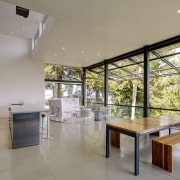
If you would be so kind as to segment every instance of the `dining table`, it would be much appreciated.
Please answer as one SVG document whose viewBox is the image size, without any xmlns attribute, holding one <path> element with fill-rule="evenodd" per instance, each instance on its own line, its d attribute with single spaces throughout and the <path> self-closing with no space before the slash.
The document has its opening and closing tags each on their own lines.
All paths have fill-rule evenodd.
<svg viewBox="0 0 180 180">
<path fill-rule="evenodd" d="M 137 176 L 139 175 L 139 171 L 140 151 L 140 136 L 143 136 L 148 135 L 152 133 L 160 132 L 162 130 L 169 129 L 169 133 L 171 133 L 170 129 L 172 127 L 180 125 L 180 115 L 176 114 L 169 114 L 165 115 L 162 115 L 154 117 L 147 117 L 131 120 L 122 120 L 110 121 L 106 123 L 106 158 L 110 158 L 110 145 L 112 140 L 111 133 L 109 132 L 114 132 L 118 134 L 120 137 L 120 134 L 124 134 L 128 136 L 134 137 L 134 175 Z"/>
</svg>

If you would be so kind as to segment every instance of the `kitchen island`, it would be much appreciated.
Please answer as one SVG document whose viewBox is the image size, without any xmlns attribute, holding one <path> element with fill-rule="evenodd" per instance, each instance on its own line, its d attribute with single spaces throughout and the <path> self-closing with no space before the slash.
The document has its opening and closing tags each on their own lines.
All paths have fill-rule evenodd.
<svg viewBox="0 0 180 180">
<path fill-rule="evenodd" d="M 11 134 L 12 144 L 12 149 L 25 147 L 29 146 L 38 145 L 39 143 L 39 132 L 40 116 L 40 112 L 44 111 L 43 110 L 39 108 L 29 105 L 10 105 L 9 110 L 9 125 Z"/>
</svg>

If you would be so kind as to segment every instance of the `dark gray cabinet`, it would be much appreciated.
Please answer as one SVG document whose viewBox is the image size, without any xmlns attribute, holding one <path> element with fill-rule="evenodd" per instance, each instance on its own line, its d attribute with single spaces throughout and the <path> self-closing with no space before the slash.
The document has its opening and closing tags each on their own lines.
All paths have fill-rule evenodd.
<svg viewBox="0 0 180 180">
<path fill-rule="evenodd" d="M 25 109 L 20 111 L 22 112 L 14 111 L 13 112 L 13 107 L 10 111 L 10 119 L 9 117 L 10 123 L 10 128 L 12 140 L 12 148 L 18 148 L 36 145 L 40 144 L 39 143 L 39 130 L 40 116 L 40 112 L 34 112 L 32 111 L 28 112 L 24 112 L 29 110 Z M 16 109 L 17 111 L 17 106 Z"/>
</svg>

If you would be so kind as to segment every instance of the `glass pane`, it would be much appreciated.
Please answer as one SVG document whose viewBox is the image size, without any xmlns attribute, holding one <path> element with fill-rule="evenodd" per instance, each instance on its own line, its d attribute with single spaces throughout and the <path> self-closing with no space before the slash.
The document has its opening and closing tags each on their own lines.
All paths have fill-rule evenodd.
<svg viewBox="0 0 180 180">
<path fill-rule="evenodd" d="M 134 56 L 128 59 L 132 60 L 130 61 L 143 62 L 144 60 L 144 55 L 143 54 L 139 54 L 141 55 Z"/>
<path fill-rule="evenodd" d="M 150 78 L 150 101 L 151 107 L 158 108 L 167 109 L 178 110 L 180 106 L 180 100 L 179 102 L 180 96 L 180 75 L 175 75 L 171 76 L 162 76 L 155 78 Z M 165 111 L 161 111 L 151 110 L 151 114 L 152 116 L 157 115 L 155 116 L 160 115 L 159 113 Z M 171 113 L 173 113 L 172 111 Z"/>
<path fill-rule="evenodd" d="M 151 72 L 156 74 L 156 76 L 168 75 L 169 73 L 169 75 L 177 73 L 177 71 L 169 66 L 165 63 L 163 63 L 159 60 L 154 60 L 156 61 L 152 61 L 151 60 L 150 65 Z"/>
<path fill-rule="evenodd" d="M 119 120 L 123 118 L 124 119 L 131 119 L 131 115 L 133 110 L 133 108 L 128 106 L 125 104 L 123 105 L 118 106 L 116 105 L 112 105 L 111 108 L 111 112 L 112 116 Z M 135 110 L 135 117 L 138 118 L 142 118 L 143 116 L 143 108 L 140 108 L 136 107 Z"/>
<path fill-rule="evenodd" d="M 45 64 L 44 71 L 44 73 L 45 79 L 52 80 L 63 80 L 76 81 L 80 81 L 81 79 L 81 75 L 82 69 L 77 67 L 72 67 L 60 65 L 54 64 Z"/>
<path fill-rule="evenodd" d="M 143 106 L 143 96 L 144 92 L 143 87 L 143 66 L 144 68 L 143 60 L 143 56 L 142 54 L 137 56 L 132 57 L 113 63 L 109 66 L 108 76 L 109 76 L 108 84 L 109 88 L 108 101 L 111 104 L 117 105 L 115 106 L 112 105 L 112 113 L 114 116 L 118 116 L 126 119 L 132 119 L 142 117 L 143 113 L 143 112 L 142 108 L 136 108 L 133 106 Z"/>
<path fill-rule="evenodd" d="M 86 102 L 90 105 L 89 106 L 94 103 L 95 104 L 103 104 L 104 100 L 104 73 L 97 74 L 90 71 L 87 71 L 87 88 L 86 92 L 87 94 L 87 98 Z M 92 106 L 91 108 L 93 108 Z"/>
<path fill-rule="evenodd" d="M 171 45 L 158 49 L 154 50 L 161 56 L 164 56 L 173 54 L 178 53 L 180 52 L 180 43 L 176 43 L 176 44 Z"/>
<path fill-rule="evenodd" d="M 149 58 L 150 60 L 158 58 L 157 57 L 157 56 L 151 52 L 149 54 Z"/>
<path fill-rule="evenodd" d="M 76 81 L 80 81 L 81 79 L 81 75 L 82 69 L 77 67 L 75 67 L 63 66 L 62 71 L 63 71 L 62 74 L 62 80 Z"/>
<path fill-rule="evenodd" d="M 180 54 L 178 54 L 173 56 L 167 57 L 166 56 L 166 60 L 170 63 L 179 68 L 180 68 Z"/>
<path fill-rule="evenodd" d="M 135 64 L 133 62 L 128 59 L 125 59 L 121 60 L 110 65 L 114 65 L 114 67 L 118 68 L 123 67 L 128 65 Z"/>
<path fill-rule="evenodd" d="M 45 108 L 49 109 L 48 99 L 55 98 L 70 97 L 70 98 L 74 97 L 75 98 L 79 98 L 79 101 L 81 104 L 82 100 L 82 90 L 81 90 L 82 88 L 80 84 L 62 84 L 54 82 L 45 82 Z"/>
<path fill-rule="evenodd" d="M 143 65 L 142 63 L 140 64 L 141 66 L 136 65 L 126 66 L 128 67 L 123 67 L 109 71 L 109 77 L 112 79 L 117 80 L 115 81 L 125 80 L 138 79 L 142 79 L 143 77 Z"/>
<path fill-rule="evenodd" d="M 170 111 L 173 110 L 178 110 L 180 106 L 179 100 L 180 98 L 180 90 L 179 92 L 180 86 L 180 43 L 178 43 L 158 49 L 157 49 L 151 52 L 151 53 L 155 57 L 151 57 L 150 66 L 151 77 L 150 80 L 150 101 L 151 107 L 156 108 L 161 108 L 159 109 L 151 109 L 151 116 L 157 116 L 163 114 L 173 114 L 173 113 L 177 114 L 179 112 L 177 111 Z"/>
<path fill-rule="evenodd" d="M 122 81 L 121 83 L 114 81 L 110 80 L 108 81 L 109 87 L 109 92 L 108 96 L 109 100 L 109 104 L 113 104 L 116 106 L 111 106 L 112 108 L 112 113 L 114 116 L 118 116 L 124 118 L 132 119 L 140 117 L 142 117 L 142 109 L 138 109 L 133 106 L 143 106 L 143 97 L 144 92 L 143 87 L 143 81 L 142 81 L 139 79 L 136 80 Z"/>
<path fill-rule="evenodd" d="M 100 66 L 97 68 L 93 68 L 92 71 L 94 72 L 98 72 L 96 73 L 100 72 L 104 72 L 104 66 Z"/>
<path fill-rule="evenodd" d="M 180 55 L 176 55 L 172 56 L 164 58 L 151 61 L 150 62 L 150 66 L 151 72 L 157 73 L 155 74 L 159 76 L 164 75 L 168 75 L 179 74 L 180 72 Z"/>
</svg>

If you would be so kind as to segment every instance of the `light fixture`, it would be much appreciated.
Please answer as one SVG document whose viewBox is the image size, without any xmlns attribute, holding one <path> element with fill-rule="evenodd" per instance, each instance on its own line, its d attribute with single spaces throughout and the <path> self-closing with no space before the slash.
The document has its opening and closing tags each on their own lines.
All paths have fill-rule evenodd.
<svg viewBox="0 0 180 180">
<path fill-rule="evenodd" d="M 178 12 L 176 13 L 180 14 L 180 9 L 176 11 Z"/>
<path fill-rule="evenodd" d="M 25 18 L 27 18 L 29 15 L 29 9 L 24 8 L 19 6 L 16 6 L 16 14 L 24 17 Z"/>
</svg>

